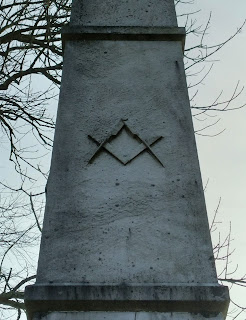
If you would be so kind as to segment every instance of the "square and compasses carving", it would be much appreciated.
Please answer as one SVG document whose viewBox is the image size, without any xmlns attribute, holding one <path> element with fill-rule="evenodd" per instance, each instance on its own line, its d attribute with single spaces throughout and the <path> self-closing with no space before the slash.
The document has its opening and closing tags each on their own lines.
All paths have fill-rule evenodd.
<svg viewBox="0 0 246 320">
<path fill-rule="evenodd" d="M 101 152 L 105 151 L 107 152 L 121 163 L 124 165 L 126 165 L 142 154 L 145 151 L 149 153 L 160 165 L 164 167 L 164 165 L 157 155 L 152 149 L 152 146 L 162 139 L 164 137 L 160 136 L 151 138 L 148 142 L 144 140 L 136 133 L 126 124 L 127 119 L 121 119 L 108 135 L 105 140 L 101 142 L 92 136 L 88 135 L 89 139 L 91 139 L 98 147 L 96 151 L 93 155 L 89 161 L 89 163 L 93 163 L 96 157 L 100 155 Z"/>
</svg>

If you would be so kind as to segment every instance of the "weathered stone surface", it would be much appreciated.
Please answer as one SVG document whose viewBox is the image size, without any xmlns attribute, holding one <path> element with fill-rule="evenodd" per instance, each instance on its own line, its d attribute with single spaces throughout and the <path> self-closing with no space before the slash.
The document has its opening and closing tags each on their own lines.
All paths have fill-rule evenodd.
<svg viewBox="0 0 246 320">
<path fill-rule="evenodd" d="M 51 170 L 47 188 L 47 202 L 37 281 L 41 282 L 100 283 L 217 283 L 195 142 L 184 73 L 181 42 L 124 42 L 118 41 L 70 42 L 66 45 L 65 59 Z M 97 151 L 98 145 L 110 137 L 121 119 L 147 144 L 157 137 L 164 137 L 151 147 L 153 154 L 146 149 L 125 166 L 103 147 L 92 162 L 90 161 Z M 126 144 L 119 143 L 118 147 L 128 154 L 131 143 L 139 143 L 132 135 Z"/>
<path fill-rule="evenodd" d="M 31 314 L 47 310 L 52 311 L 130 311 L 163 312 L 191 312 L 195 313 L 208 312 L 221 312 L 226 315 L 228 307 L 228 299 L 229 301 L 228 289 L 222 286 L 196 285 L 191 286 L 170 284 L 169 286 L 165 285 L 158 286 L 158 285 L 133 286 L 129 285 L 113 286 L 106 285 L 96 286 L 95 285 L 89 286 L 77 284 L 69 285 L 36 285 L 27 287 L 25 292 L 26 306 Z"/>
<path fill-rule="evenodd" d="M 166 0 L 162 1 L 158 0 L 104 0 L 73 0 L 73 13 L 71 19 L 71 25 L 104 26 L 173 26 L 171 27 L 177 26 L 177 22 L 173 0 Z"/>
<path fill-rule="evenodd" d="M 127 27 L 119 26 L 86 26 L 71 25 L 62 27 L 62 33 L 63 47 L 65 47 L 65 42 L 71 40 L 105 40 L 118 41 L 122 40 L 127 41 L 181 41 L 183 49 L 185 44 L 185 34 L 186 36 L 185 28 L 179 27 L 156 27 L 136 26 L 132 27 L 126 26 Z"/>
<path fill-rule="evenodd" d="M 206 313 L 207 314 L 177 313 L 178 312 L 170 313 L 165 313 L 139 312 L 135 313 L 131 312 L 53 312 L 49 314 L 40 314 L 35 316 L 33 320 L 222 320 L 223 318 L 222 314 Z"/>
<path fill-rule="evenodd" d="M 122 0 L 74 0 L 71 24 L 64 31 L 65 51 L 63 73 L 51 168 L 47 186 L 47 200 L 36 284 L 26 289 L 26 304 L 30 320 L 34 313 L 41 312 L 35 316 L 35 320 L 79 320 L 125 318 L 144 320 L 201 320 L 205 319 L 222 320 L 221 312 L 226 314 L 228 303 L 228 290 L 218 285 L 215 267 L 191 116 L 183 62 L 183 29 L 177 27 L 173 0 Z M 100 311 L 96 312 L 54 312 L 50 311 Z"/>
</svg>

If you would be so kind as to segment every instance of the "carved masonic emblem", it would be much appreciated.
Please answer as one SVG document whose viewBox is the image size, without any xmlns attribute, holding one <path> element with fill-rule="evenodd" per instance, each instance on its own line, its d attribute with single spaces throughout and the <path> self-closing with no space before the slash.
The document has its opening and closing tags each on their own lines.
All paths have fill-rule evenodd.
<svg viewBox="0 0 246 320">
<path fill-rule="evenodd" d="M 128 164 L 138 156 L 145 151 L 149 152 L 155 160 L 156 160 L 164 167 L 163 163 L 161 161 L 151 148 L 153 145 L 163 138 L 162 136 L 152 138 L 148 142 L 140 138 L 138 134 L 134 133 L 126 123 L 127 120 L 121 119 L 117 125 L 113 129 L 103 142 L 100 142 L 90 135 L 87 136 L 98 145 L 98 148 L 94 154 L 89 161 L 89 163 L 92 163 L 102 150 L 106 151 L 124 165 Z"/>
</svg>

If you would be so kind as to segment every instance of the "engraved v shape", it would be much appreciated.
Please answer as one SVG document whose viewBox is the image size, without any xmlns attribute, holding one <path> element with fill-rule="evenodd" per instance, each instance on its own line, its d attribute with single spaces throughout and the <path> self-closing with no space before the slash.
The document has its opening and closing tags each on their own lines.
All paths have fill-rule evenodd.
<svg viewBox="0 0 246 320">
<path fill-rule="evenodd" d="M 133 132 L 122 118 L 113 129 L 102 143 L 98 141 L 90 135 L 87 136 L 98 145 L 98 148 L 94 154 L 89 161 L 89 163 L 92 163 L 99 153 L 104 150 L 111 154 L 115 158 L 124 165 L 128 164 L 130 162 L 146 150 L 164 167 L 164 165 L 158 157 L 154 152 L 151 147 L 156 143 L 164 137 L 161 136 L 152 138 L 148 143 L 139 137 L 139 135 Z M 119 149 L 117 139 L 127 140 L 126 144 L 130 146 L 130 140 L 135 140 L 135 142 L 133 141 L 130 150 L 123 149 Z"/>
</svg>

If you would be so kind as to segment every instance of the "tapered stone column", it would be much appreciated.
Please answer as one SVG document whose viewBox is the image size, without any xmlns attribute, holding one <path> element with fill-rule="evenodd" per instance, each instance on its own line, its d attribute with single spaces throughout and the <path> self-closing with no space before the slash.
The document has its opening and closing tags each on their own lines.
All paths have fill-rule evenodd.
<svg viewBox="0 0 246 320">
<path fill-rule="evenodd" d="M 173 0 L 74 0 L 70 25 L 63 29 L 64 64 L 51 169 L 47 187 L 47 199 L 36 284 L 26 288 L 26 305 L 30 319 L 55 320 L 136 320 L 180 320 L 223 319 L 226 314 L 229 300 L 227 288 L 218 285 L 214 262 L 190 109 L 183 63 L 184 29 L 178 28 Z"/>
</svg>

